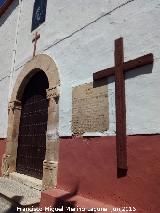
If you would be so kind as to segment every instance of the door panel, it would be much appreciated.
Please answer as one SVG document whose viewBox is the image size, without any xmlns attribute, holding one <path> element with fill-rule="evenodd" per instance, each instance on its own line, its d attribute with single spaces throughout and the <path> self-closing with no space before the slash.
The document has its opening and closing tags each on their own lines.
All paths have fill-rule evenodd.
<svg viewBox="0 0 160 213">
<path fill-rule="evenodd" d="M 23 99 L 20 124 L 19 129 L 18 147 L 17 154 L 17 172 L 21 173 L 41 179 L 43 175 L 43 162 L 45 158 L 46 146 L 46 135 L 48 115 L 48 103 L 46 97 L 46 90 L 47 84 L 43 82 L 41 78 L 39 79 L 37 74 L 31 81 L 25 90 Z"/>
</svg>

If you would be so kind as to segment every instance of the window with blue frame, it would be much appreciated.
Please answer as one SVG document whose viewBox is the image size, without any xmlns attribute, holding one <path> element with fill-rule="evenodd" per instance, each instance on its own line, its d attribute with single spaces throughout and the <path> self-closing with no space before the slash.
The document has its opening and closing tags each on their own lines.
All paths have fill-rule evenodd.
<svg viewBox="0 0 160 213">
<path fill-rule="evenodd" d="M 45 22 L 46 14 L 47 0 L 35 0 L 34 6 L 33 10 L 32 21 L 31 31 L 35 30 L 37 28 L 44 22 Z"/>
</svg>

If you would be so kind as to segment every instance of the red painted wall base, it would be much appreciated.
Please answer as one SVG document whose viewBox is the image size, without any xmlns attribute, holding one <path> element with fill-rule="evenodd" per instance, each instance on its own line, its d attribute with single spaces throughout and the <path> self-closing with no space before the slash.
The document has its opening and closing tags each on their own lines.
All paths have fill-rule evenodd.
<svg viewBox="0 0 160 213">
<path fill-rule="evenodd" d="M 6 139 L 0 139 L 0 177 L 2 174 L 1 170 L 2 166 L 2 161 L 3 155 L 5 152 L 6 143 Z"/>
<path fill-rule="evenodd" d="M 85 198 L 85 197 L 74 194 L 74 192 L 68 192 L 63 190 L 55 189 L 53 190 L 52 189 L 42 192 L 40 207 L 43 212 L 45 212 L 51 209 L 55 209 L 60 208 L 62 213 L 63 212 L 73 212 L 71 209 L 72 208 L 73 211 L 73 208 L 76 210 L 74 212 L 93 212 L 92 210 L 95 209 L 99 211 L 97 212 L 101 212 L 103 213 L 106 208 L 109 212 L 113 211 L 114 207 L 110 205 L 107 205 L 103 203 L 96 200 L 90 199 Z M 50 211 L 48 212 L 52 212 L 54 211 Z"/>
<path fill-rule="evenodd" d="M 128 136 L 128 142 L 127 146 L 128 154 L 128 175 L 125 177 L 117 178 L 116 160 L 116 146 L 115 137 L 78 138 L 62 138 L 60 141 L 59 164 L 58 171 L 58 181 L 57 188 L 72 192 L 75 187 L 77 191 L 76 194 L 91 199 L 95 199 L 107 204 L 119 207 L 125 206 L 126 207 L 135 207 L 138 213 L 159 212 L 160 206 L 159 197 L 160 199 L 160 135 L 151 135 L 149 136 Z"/>
</svg>

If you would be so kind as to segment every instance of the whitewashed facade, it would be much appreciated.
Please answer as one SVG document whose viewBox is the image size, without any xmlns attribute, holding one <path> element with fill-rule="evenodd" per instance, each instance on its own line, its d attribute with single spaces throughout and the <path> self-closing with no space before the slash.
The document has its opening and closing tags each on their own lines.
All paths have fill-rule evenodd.
<svg viewBox="0 0 160 213">
<path fill-rule="evenodd" d="M 45 54 L 50 56 L 56 64 L 59 72 L 60 80 L 59 121 L 59 136 L 68 136 L 72 135 L 71 127 L 72 119 L 72 87 L 93 81 L 93 73 L 100 70 L 114 66 L 114 40 L 120 37 L 124 37 L 124 46 L 125 62 L 151 52 L 154 56 L 154 64 L 151 73 L 146 73 L 144 67 L 141 75 L 133 75 L 130 71 L 126 75 L 126 98 L 127 120 L 127 134 L 151 134 L 160 133 L 160 121 L 159 117 L 160 107 L 160 38 L 160 29 L 159 25 L 160 15 L 160 0 L 84 0 L 86 1 L 78 0 L 48 0 L 46 16 L 46 21 L 37 29 L 31 33 L 31 25 L 34 0 L 15 0 L 4 14 L 0 18 L 0 118 L 0 138 L 7 138 L 8 112 L 8 105 L 17 77 L 23 68 L 26 62 L 32 58 L 33 50 L 33 34 L 36 30 L 41 36 L 37 43 L 37 49 L 36 54 Z M 109 94 L 109 131 L 102 133 L 89 133 L 89 135 L 115 135 L 115 95 L 114 82 L 110 78 L 111 82 L 108 86 Z"/>
</svg>

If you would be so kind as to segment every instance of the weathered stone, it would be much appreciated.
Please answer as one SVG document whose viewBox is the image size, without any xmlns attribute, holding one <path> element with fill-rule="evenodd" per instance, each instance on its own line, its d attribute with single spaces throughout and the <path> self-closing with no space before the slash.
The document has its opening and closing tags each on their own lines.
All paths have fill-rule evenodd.
<svg viewBox="0 0 160 213">
<path fill-rule="evenodd" d="M 44 173 L 42 184 L 42 190 L 47 190 L 45 189 L 52 188 L 54 186 L 56 186 L 57 182 L 57 174 L 58 166 L 58 162 L 54 161 L 46 161 L 46 159 L 43 163 L 43 175 Z"/>
<path fill-rule="evenodd" d="M 78 86 L 73 88 L 72 101 L 72 129 L 73 133 L 78 134 L 84 133 L 85 132 L 89 132 L 104 131 L 108 129 L 109 125 L 109 116 L 108 103 L 107 86 L 105 85 L 94 87 L 93 83 L 88 83 L 90 84 L 86 84 Z"/>
<path fill-rule="evenodd" d="M 26 186 L 18 181 L 13 180 L 6 178 L 0 177 L 0 193 L 9 198 L 13 200 L 21 205 L 29 205 L 36 204 L 40 202 L 40 198 L 41 192 L 30 187 Z M 20 198 L 22 199 L 17 199 Z"/>
</svg>

